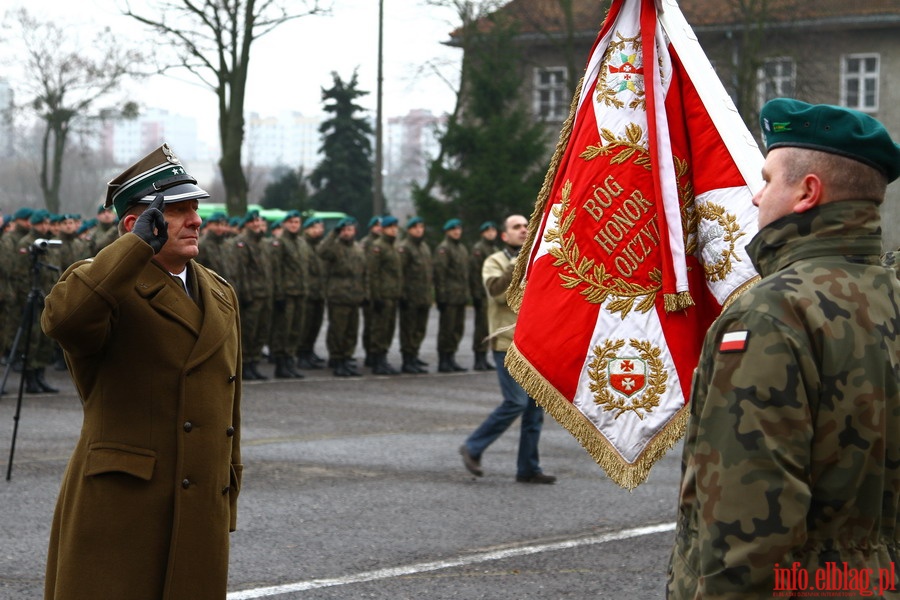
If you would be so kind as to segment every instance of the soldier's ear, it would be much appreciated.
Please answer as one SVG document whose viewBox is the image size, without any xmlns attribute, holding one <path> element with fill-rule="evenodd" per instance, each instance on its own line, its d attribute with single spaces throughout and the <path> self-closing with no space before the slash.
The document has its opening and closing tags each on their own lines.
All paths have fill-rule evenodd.
<svg viewBox="0 0 900 600">
<path fill-rule="evenodd" d="M 123 226 L 126 232 L 131 232 L 138 217 L 138 215 L 132 214 L 127 214 L 122 220 Z"/>
<path fill-rule="evenodd" d="M 823 186 L 822 181 L 817 174 L 808 173 L 801 180 L 798 191 L 799 196 L 794 205 L 793 212 L 798 213 L 803 213 L 821 204 L 823 200 Z"/>
</svg>

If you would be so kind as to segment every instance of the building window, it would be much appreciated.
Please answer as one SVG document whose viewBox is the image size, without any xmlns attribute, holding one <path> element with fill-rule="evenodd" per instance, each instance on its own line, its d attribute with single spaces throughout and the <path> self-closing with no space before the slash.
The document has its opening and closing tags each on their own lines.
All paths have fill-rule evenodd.
<svg viewBox="0 0 900 600">
<path fill-rule="evenodd" d="M 561 68 L 536 68 L 534 72 L 534 113 L 537 119 L 545 121 L 564 121 L 568 116 L 571 99 L 567 84 L 567 69 Z"/>
<path fill-rule="evenodd" d="M 758 101 L 760 107 L 773 98 L 784 97 L 794 97 L 795 93 L 796 67 L 794 60 L 788 57 L 767 58 L 758 70 L 757 77 Z"/>
<path fill-rule="evenodd" d="M 841 102 L 843 106 L 863 111 L 878 111 L 878 104 L 880 57 L 876 54 L 852 54 L 842 56 L 841 83 Z"/>
</svg>

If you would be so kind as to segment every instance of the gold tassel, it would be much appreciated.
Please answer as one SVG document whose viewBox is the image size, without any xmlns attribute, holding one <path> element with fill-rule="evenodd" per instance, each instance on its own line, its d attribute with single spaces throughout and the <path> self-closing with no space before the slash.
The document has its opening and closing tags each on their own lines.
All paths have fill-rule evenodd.
<svg viewBox="0 0 900 600">
<path fill-rule="evenodd" d="M 505 363 L 506 367 L 523 388 L 561 425 L 570 432 L 613 482 L 630 491 L 645 481 L 653 465 L 681 439 L 686 429 L 689 412 L 687 404 L 677 411 L 670 422 L 664 426 L 648 444 L 634 463 L 628 463 L 587 418 L 553 387 L 519 352 L 513 343 L 507 352 Z"/>
<path fill-rule="evenodd" d="M 667 313 L 681 311 L 695 305 L 693 300 L 689 291 L 675 293 L 673 294 L 664 294 L 664 308 Z"/>
<path fill-rule="evenodd" d="M 551 160 L 535 205 L 534 210 L 529 220 L 528 234 L 519 254 L 522 257 L 529 257 L 546 209 L 555 177 L 572 132 L 574 122 L 583 81 L 583 76 L 576 89 L 570 108 L 569 116 L 563 125 L 555 151 Z M 511 282 L 507 289 L 507 302 L 513 311 L 518 312 L 524 295 L 526 263 L 528 259 L 516 260 Z"/>
</svg>

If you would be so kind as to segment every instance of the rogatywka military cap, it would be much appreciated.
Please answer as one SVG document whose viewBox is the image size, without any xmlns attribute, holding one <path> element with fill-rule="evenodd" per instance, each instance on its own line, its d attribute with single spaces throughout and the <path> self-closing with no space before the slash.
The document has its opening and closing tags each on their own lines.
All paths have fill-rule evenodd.
<svg viewBox="0 0 900 600">
<path fill-rule="evenodd" d="M 108 183 L 105 207 L 113 206 L 119 218 L 134 204 L 150 204 L 156 195 L 163 194 L 165 204 L 210 197 L 208 193 L 197 185 L 197 180 L 188 174 L 168 144 L 164 144 L 138 161 Z"/>
<path fill-rule="evenodd" d="M 447 220 L 443 227 L 443 231 L 447 231 L 458 227 L 462 227 L 462 223 L 460 219 L 456 218 Z"/>
<path fill-rule="evenodd" d="M 888 131 L 878 120 L 867 114 L 847 108 L 830 105 L 814 105 L 790 98 L 776 98 L 765 104 L 760 113 L 760 125 L 767 150 L 780 147 L 795 147 L 811 149 L 839 155 L 856 160 L 874 168 L 884 174 L 890 182 L 900 177 L 900 147 L 892 139 Z"/>
</svg>

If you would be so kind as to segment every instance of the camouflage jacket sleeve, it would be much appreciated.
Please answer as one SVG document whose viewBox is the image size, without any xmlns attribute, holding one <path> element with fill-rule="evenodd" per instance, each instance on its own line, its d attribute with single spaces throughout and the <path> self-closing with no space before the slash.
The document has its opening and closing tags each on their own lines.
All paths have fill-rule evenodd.
<svg viewBox="0 0 900 600">
<path fill-rule="evenodd" d="M 806 539 L 806 519 L 811 499 L 811 448 L 815 431 L 809 398 L 817 396 L 817 370 L 802 328 L 795 328 L 772 317 L 763 309 L 723 315 L 707 339 L 693 383 L 690 424 L 685 441 L 679 529 L 673 556 L 674 581 L 670 581 L 670 590 L 683 590 L 673 597 L 705 599 L 772 596 L 775 563 L 791 564 L 791 550 L 802 547 Z M 722 351 L 724 335 L 733 341 L 734 351 Z"/>
</svg>

